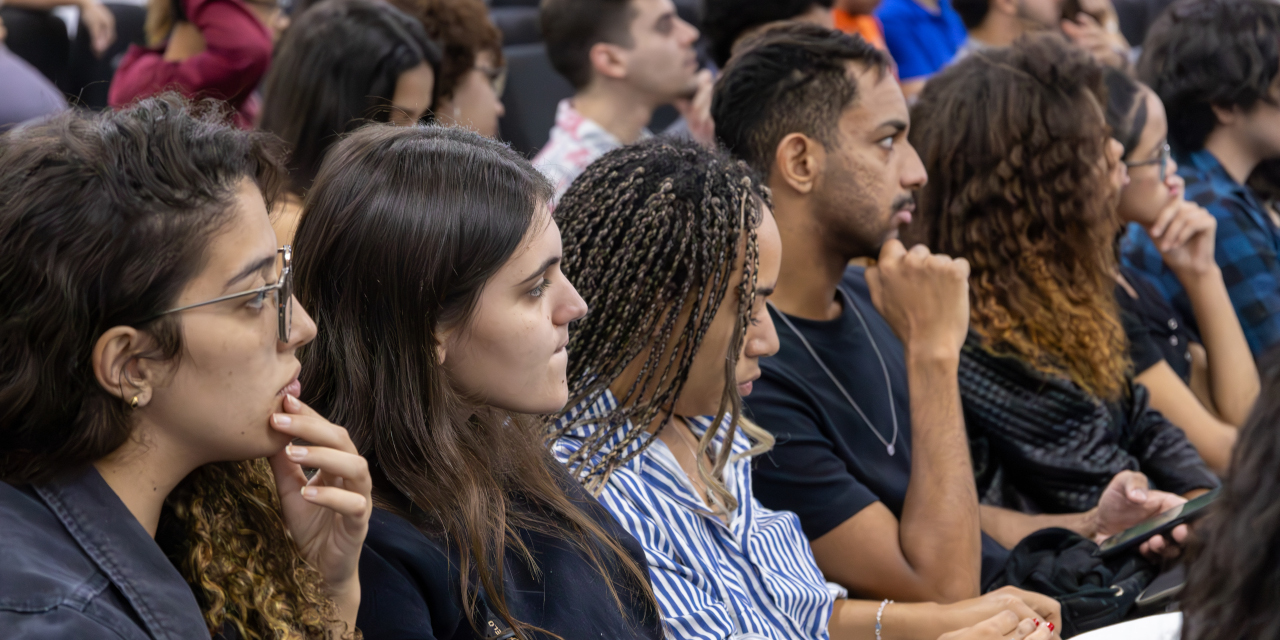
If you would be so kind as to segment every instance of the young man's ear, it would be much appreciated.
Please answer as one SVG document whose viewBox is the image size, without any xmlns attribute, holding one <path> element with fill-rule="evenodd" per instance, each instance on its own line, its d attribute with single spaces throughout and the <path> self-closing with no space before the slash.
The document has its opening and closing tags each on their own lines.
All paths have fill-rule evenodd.
<svg viewBox="0 0 1280 640">
<path fill-rule="evenodd" d="M 791 133 L 784 137 L 777 146 L 774 159 L 775 167 L 772 173 L 780 183 L 800 194 L 807 194 L 812 191 L 820 174 L 825 158 L 825 148 L 818 142 L 801 133 Z"/>
<path fill-rule="evenodd" d="M 145 352 L 155 347 L 149 336 L 132 327 L 118 326 L 105 331 L 96 342 L 92 354 L 93 371 L 98 382 L 105 390 L 135 408 L 146 405 L 150 401 L 152 392 L 165 368 L 153 359 L 142 357 Z"/>
<path fill-rule="evenodd" d="M 625 79 L 627 75 L 626 62 L 626 50 L 619 45 L 601 42 L 593 45 L 589 51 L 589 56 L 594 74 L 613 79 Z"/>
<path fill-rule="evenodd" d="M 1237 106 L 1227 107 L 1223 107 L 1211 104 L 1211 108 L 1220 126 L 1231 126 L 1237 123 L 1243 114 L 1241 109 Z"/>
</svg>

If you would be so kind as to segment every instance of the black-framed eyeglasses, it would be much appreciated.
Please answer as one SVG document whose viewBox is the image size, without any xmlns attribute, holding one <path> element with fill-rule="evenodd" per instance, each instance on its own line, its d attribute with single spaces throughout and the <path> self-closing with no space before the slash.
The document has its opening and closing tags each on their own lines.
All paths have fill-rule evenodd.
<svg viewBox="0 0 1280 640">
<path fill-rule="evenodd" d="M 279 278 L 276 283 L 251 290 L 237 293 L 202 302 L 164 311 L 146 320 L 149 321 L 170 314 L 238 298 L 254 295 L 258 296 L 258 303 L 261 304 L 270 292 L 274 297 L 278 312 L 278 339 L 285 343 L 289 342 L 292 319 L 292 279 L 291 264 L 292 252 L 291 245 L 286 245 L 277 251 L 282 257 L 282 266 Z"/>
<path fill-rule="evenodd" d="M 1160 182 L 1164 182 L 1167 177 L 1167 170 L 1170 162 L 1171 152 L 1170 144 L 1166 141 L 1161 147 L 1159 156 L 1157 158 L 1135 162 L 1125 162 L 1124 165 L 1129 168 L 1133 168 L 1158 164 Z"/>
</svg>

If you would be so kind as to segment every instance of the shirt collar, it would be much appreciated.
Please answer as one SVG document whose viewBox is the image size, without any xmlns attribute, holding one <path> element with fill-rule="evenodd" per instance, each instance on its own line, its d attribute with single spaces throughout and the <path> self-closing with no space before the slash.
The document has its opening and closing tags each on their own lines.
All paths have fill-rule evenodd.
<svg viewBox="0 0 1280 640">
<path fill-rule="evenodd" d="M 1207 149 L 1201 149 L 1190 154 L 1184 166 L 1188 165 L 1205 180 L 1209 182 L 1214 191 L 1228 194 L 1240 199 L 1254 213 L 1260 216 L 1264 215 L 1265 208 L 1258 200 L 1251 189 L 1237 182 L 1227 171 L 1217 158 Z"/>
<path fill-rule="evenodd" d="M 151 636 L 160 640 L 175 640 L 209 636 L 200 608 L 190 587 L 153 539 L 96 470 L 91 466 L 33 488 L 80 546 L 129 603 Z"/>
</svg>

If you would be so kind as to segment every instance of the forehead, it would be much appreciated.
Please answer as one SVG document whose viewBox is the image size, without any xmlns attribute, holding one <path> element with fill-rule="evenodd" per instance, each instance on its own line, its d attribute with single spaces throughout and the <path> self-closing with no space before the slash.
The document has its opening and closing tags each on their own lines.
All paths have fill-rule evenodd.
<svg viewBox="0 0 1280 640">
<path fill-rule="evenodd" d="M 841 127 L 852 134 L 869 133 L 887 122 L 895 121 L 909 123 L 909 110 L 899 85 L 888 70 L 881 71 L 874 67 L 851 61 L 849 65 L 849 74 L 857 82 L 857 94 L 854 101 L 842 114 Z"/>
<path fill-rule="evenodd" d="M 632 26 L 640 26 L 645 27 L 666 13 L 675 13 L 675 7 L 671 0 L 630 0 L 629 5 L 633 19 Z"/>
</svg>

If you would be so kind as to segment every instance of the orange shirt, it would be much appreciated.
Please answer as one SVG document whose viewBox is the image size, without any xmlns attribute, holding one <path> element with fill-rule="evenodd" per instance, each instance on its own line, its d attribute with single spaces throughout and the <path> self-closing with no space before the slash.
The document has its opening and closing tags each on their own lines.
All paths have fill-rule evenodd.
<svg viewBox="0 0 1280 640">
<path fill-rule="evenodd" d="M 846 33 L 859 35 L 865 40 L 877 48 L 882 50 L 886 49 L 882 26 L 879 20 L 871 14 L 851 14 L 836 7 L 833 11 L 834 24 L 836 28 Z"/>
</svg>

